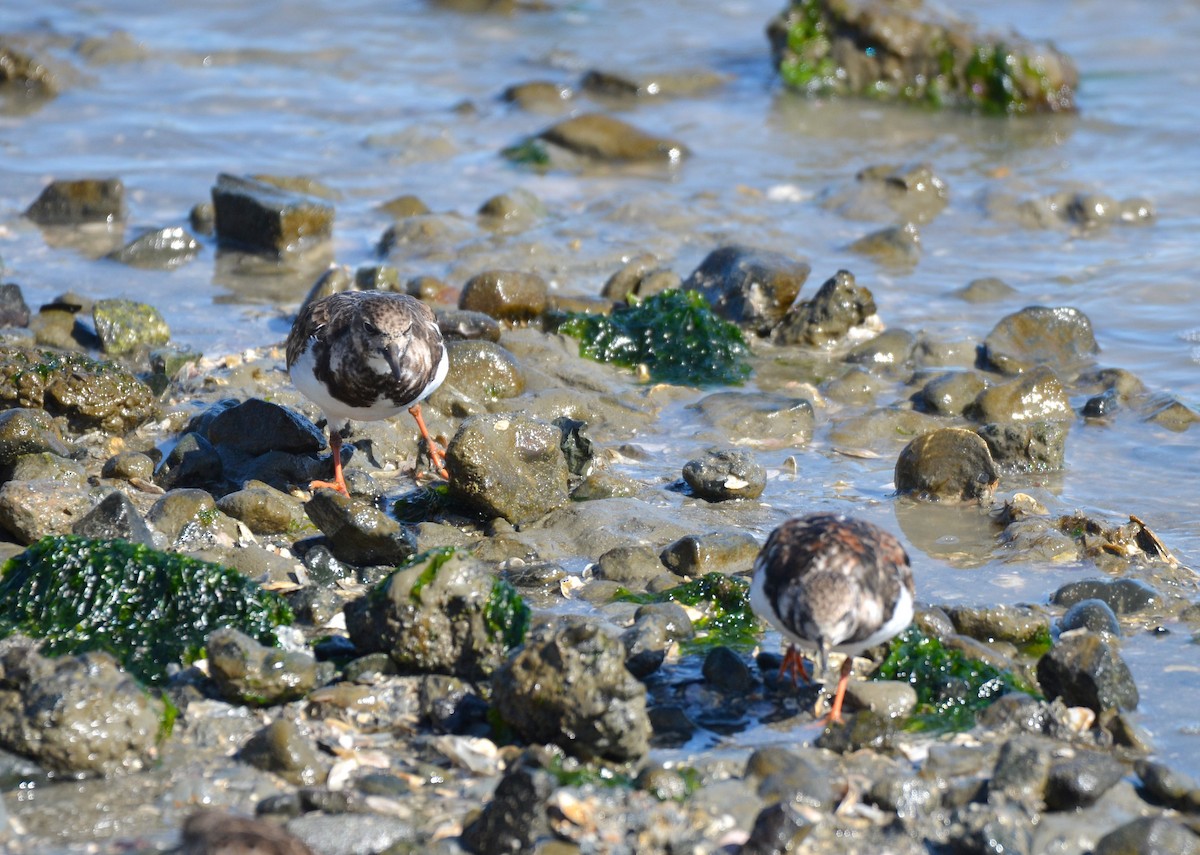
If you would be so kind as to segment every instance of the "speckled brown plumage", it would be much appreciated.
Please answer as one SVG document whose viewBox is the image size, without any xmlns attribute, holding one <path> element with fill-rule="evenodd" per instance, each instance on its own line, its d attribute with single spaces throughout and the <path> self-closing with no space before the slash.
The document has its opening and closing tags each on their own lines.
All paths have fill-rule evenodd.
<svg viewBox="0 0 1200 855">
<path fill-rule="evenodd" d="M 312 487 L 329 486 L 347 493 L 340 461 L 341 434 L 351 420 L 369 421 L 389 418 L 407 408 L 414 418 L 440 475 L 448 478 L 439 450 L 430 437 L 421 414 L 420 402 L 440 386 L 448 370 L 448 358 L 436 319 L 428 306 L 411 296 L 389 292 L 359 291 L 334 293 L 305 305 L 294 322 L 286 344 L 286 365 L 296 388 L 321 408 L 327 420 L 333 457 L 334 481 L 313 483 Z"/>
<path fill-rule="evenodd" d="M 176 851 L 181 855 L 315 855 L 307 845 L 278 826 L 263 820 L 237 816 L 217 809 L 203 809 L 189 816 L 183 824 L 181 845 Z"/>
<path fill-rule="evenodd" d="M 827 672 L 830 651 L 847 654 L 831 717 L 838 721 L 851 656 L 893 637 L 911 622 L 915 589 L 909 558 L 897 538 L 870 523 L 836 514 L 817 514 L 786 521 L 769 536 L 755 562 L 750 601 L 757 614 L 775 626 L 789 642 L 814 651 L 821 673 Z M 799 657 L 793 646 L 785 659 L 785 667 L 799 669 Z"/>
</svg>

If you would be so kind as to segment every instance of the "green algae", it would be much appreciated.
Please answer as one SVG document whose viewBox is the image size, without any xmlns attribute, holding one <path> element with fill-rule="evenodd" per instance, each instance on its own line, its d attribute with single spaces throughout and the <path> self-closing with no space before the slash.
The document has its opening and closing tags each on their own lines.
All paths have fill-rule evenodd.
<svg viewBox="0 0 1200 855">
<path fill-rule="evenodd" d="M 758 644 L 761 627 L 749 603 L 749 583 L 741 578 L 713 572 L 692 581 L 655 594 L 647 593 L 637 594 L 621 588 L 614 599 L 627 602 L 647 603 L 677 602 L 700 610 L 704 615 L 692 622 L 696 636 L 679 644 L 683 653 L 699 653 L 720 645 L 743 651 L 752 649 Z"/>
<path fill-rule="evenodd" d="M 916 691 L 919 702 L 905 729 L 922 732 L 950 732 L 968 730 L 974 725 L 976 715 L 997 699 L 1013 690 L 1037 696 L 1037 691 L 1014 674 L 946 647 L 937 639 L 926 635 L 915 627 L 910 627 L 891 642 L 888 654 L 872 678 L 908 682 Z"/>
<path fill-rule="evenodd" d="M 4 564 L 0 585 L 0 637 L 19 632 L 41 640 L 43 654 L 54 656 L 103 649 L 113 654 L 131 674 L 151 685 L 164 679 L 169 664 L 190 662 L 202 656 L 206 636 L 215 629 L 233 626 L 264 644 L 276 644 L 275 628 L 292 623 L 293 615 L 283 600 L 230 568 L 118 540 L 97 540 L 67 535 L 45 537 Z"/>
<path fill-rule="evenodd" d="M 697 291 L 668 289 L 643 300 L 631 295 L 626 305 L 616 307 L 610 315 L 590 313 L 571 313 L 558 331 L 580 340 L 580 354 L 585 357 L 630 368 L 643 366 L 652 381 L 698 385 L 739 384 L 751 373 L 747 361 L 749 350 L 741 330 L 734 324 L 715 315 L 704 298 Z"/>
</svg>

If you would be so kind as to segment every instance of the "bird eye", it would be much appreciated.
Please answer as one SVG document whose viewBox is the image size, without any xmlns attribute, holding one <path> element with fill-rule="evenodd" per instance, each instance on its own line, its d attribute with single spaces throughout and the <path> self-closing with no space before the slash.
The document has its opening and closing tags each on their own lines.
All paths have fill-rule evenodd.
<svg viewBox="0 0 1200 855">
<path fill-rule="evenodd" d="M 376 324 L 368 320 L 363 320 L 363 327 L 366 332 L 371 335 L 375 335 L 379 333 L 379 329 Z"/>
</svg>

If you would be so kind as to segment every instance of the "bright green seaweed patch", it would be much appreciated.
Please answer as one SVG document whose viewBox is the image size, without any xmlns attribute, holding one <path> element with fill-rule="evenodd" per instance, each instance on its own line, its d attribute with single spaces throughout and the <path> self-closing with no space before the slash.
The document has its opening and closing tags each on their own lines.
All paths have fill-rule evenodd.
<svg viewBox="0 0 1200 855">
<path fill-rule="evenodd" d="M 531 610 L 512 584 L 505 580 L 497 578 L 493 585 L 490 597 L 485 607 L 484 617 L 489 631 L 493 638 L 500 637 L 507 649 L 511 649 L 523 643 L 531 624 Z"/>
<path fill-rule="evenodd" d="M 909 730 L 942 732 L 968 730 L 974 725 L 976 714 L 1006 693 L 1014 690 L 1036 695 L 1036 690 L 1019 679 L 1012 672 L 1004 671 L 979 660 L 969 658 L 959 651 L 946 648 L 938 639 L 927 636 L 915 627 L 911 627 L 892 642 L 888 654 L 874 675 L 875 679 L 907 681 L 917 691 L 918 705 L 907 726 Z"/>
<path fill-rule="evenodd" d="M 631 295 L 628 305 L 616 307 L 611 315 L 573 312 L 558 330 L 580 340 L 580 354 L 589 358 L 626 367 L 645 366 L 652 381 L 700 385 L 741 383 L 751 371 L 746 361 L 749 351 L 741 330 L 734 324 L 716 317 L 700 293 L 693 291 L 665 290 L 642 301 Z"/>
<path fill-rule="evenodd" d="M 758 643 L 761 630 L 760 624 L 749 603 L 749 583 L 738 577 L 713 572 L 692 581 L 656 594 L 647 593 L 637 594 L 621 589 L 615 599 L 629 602 L 648 603 L 673 601 L 700 609 L 705 615 L 692 623 L 697 635 L 692 639 L 681 643 L 682 652 L 701 652 L 716 646 L 727 646 L 735 649 L 750 650 Z"/>
<path fill-rule="evenodd" d="M 454 556 L 457 551 L 455 547 L 438 547 L 412 556 L 403 564 L 396 569 L 400 570 L 427 562 L 427 565 L 409 591 L 410 598 L 415 601 L 419 599 L 421 592 L 436 576 L 441 567 Z M 381 590 L 383 586 L 379 585 L 375 590 Z"/>
<path fill-rule="evenodd" d="M 74 654 L 91 650 L 108 650 L 133 674 L 148 684 L 162 680 L 170 663 L 187 663 L 201 656 L 207 635 L 217 628 L 234 627 L 266 644 L 276 644 L 275 627 L 292 623 L 293 615 L 284 601 L 230 568 L 117 540 L 96 540 L 66 535 L 45 537 L 5 564 L 0 581 L 0 637 L 17 631 L 42 640 L 42 651 L 48 655 Z"/>
<path fill-rule="evenodd" d="M 634 780 L 625 772 L 598 761 L 585 762 L 556 753 L 546 768 L 557 780 L 560 786 L 579 787 L 591 785 L 615 788 L 633 788 Z"/>
</svg>

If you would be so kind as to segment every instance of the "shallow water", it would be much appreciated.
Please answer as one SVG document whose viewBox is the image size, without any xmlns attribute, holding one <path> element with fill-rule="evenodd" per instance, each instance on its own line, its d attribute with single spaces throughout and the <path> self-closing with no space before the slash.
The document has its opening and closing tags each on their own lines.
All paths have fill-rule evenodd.
<svg viewBox="0 0 1200 855">
<path fill-rule="evenodd" d="M 311 274 L 262 281 L 236 274 L 209 244 L 197 259 L 170 273 L 138 271 L 62 245 L 19 216 L 50 177 L 120 176 L 129 194 L 128 240 L 144 229 L 185 223 L 190 206 L 207 198 L 218 172 L 316 177 L 338 193 L 333 258 L 350 267 L 378 262 L 374 247 L 389 220 L 377 205 L 404 192 L 462 220 L 459 238 L 388 260 L 407 275 L 433 274 L 457 285 L 484 268 L 534 269 L 565 294 L 594 294 L 624 258 L 648 249 L 685 277 L 714 246 L 735 240 L 807 258 L 814 270 L 805 295 L 843 266 L 874 292 L 884 322 L 973 347 L 1003 315 L 1030 304 L 1076 306 L 1093 320 L 1103 365 L 1130 369 L 1152 389 L 1200 407 L 1200 314 L 1195 273 L 1200 212 L 1194 141 L 1200 122 L 1200 5 L 1136 0 L 1115 6 L 1095 0 L 948 5 L 993 28 L 1053 39 L 1081 68 L 1080 116 L 1008 120 L 895 109 L 871 103 L 805 101 L 781 90 L 771 71 L 764 23 L 783 5 L 777 0 L 701 3 L 578 2 L 506 16 L 460 14 L 423 3 L 323 2 L 260 4 L 214 0 L 178 12 L 133 1 L 49 2 L 0 8 L 0 33 L 25 35 L 76 69 L 63 94 L 37 109 L 0 112 L 0 258 L 33 307 L 68 289 L 93 297 L 132 297 L 160 306 L 177 340 L 214 354 L 281 341 Z M 851 509 L 900 533 L 913 554 L 921 598 L 944 603 L 1043 602 L 1062 581 L 1098 574 L 1091 566 L 1044 567 L 1000 560 L 980 523 L 961 512 L 912 511 L 890 497 L 896 446 L 873 459 L 843 455 L 820 428 L 808 449 L 760 452 L 773 477 L 764 499 L 784 514 L 823 508 Z M 726 85 L 695 98 L 656 101 L 618 112 L 647 131 L 683 140 L 693 156 L 674 169 L 537 175 L 513 169 L 498 150 L 556 121 L 502 103 L 504 87 L 539 78 L 573 85 L 588 68 L 631 70 L 706 68 L 729 76 Z M 1073 425 L 1066 472 L 1049 478 L 1003 482 L 1002 491 L 1029 490 L 1057 509 L 1082 508 L 1118 521 L 1131 512 L 1146 521 L 1186 566 L 1200 568 L 1200 426 L 1177 435 L 1126 412 L 1107 425 Z M 928 161 L 950 188 L 950 206 L 922 229 L 922 258 L 912 269 L 887 268 L 846 251 L 847 244 L 888 221 L 830 210 L 820 202 L 868 165 Z M 1186 679 L 1196 659 L 1188 628 L 1171 624 L 1169 633 L 1134 634 L 1123 646 L 1143 695 L 1138 714 L 1164 760 L 1200 775 L 1200 682 Z M 1151 225 L 1032 230 L 989 213 L 988 199 L 1023 198 L 1074 188 L 1151 200 L 1158 216 Z M 682 406 L 666 411 L 661 434 L 636 437 L 656 461 L 636 468 L 640 477 L 669 479 L 705 441 Z M 489 196 L 519 187 L 534 193 L 549 211 L 536 227 L 515 235 L 495 235 L 476 225 L 474 212 Z M 1010 300 L 967 304 L 950 292 L 983 275 L 1001 277 L 1018 291 Z M 126 31 L 137 49 L 115 62 L 75 47 L 82 37 L 106 38 Z M 612 109 L 580 97 L 575 110 Z M 784 465 L 790 453 L 798 454 L 795 476 Z"/>
</svg>

